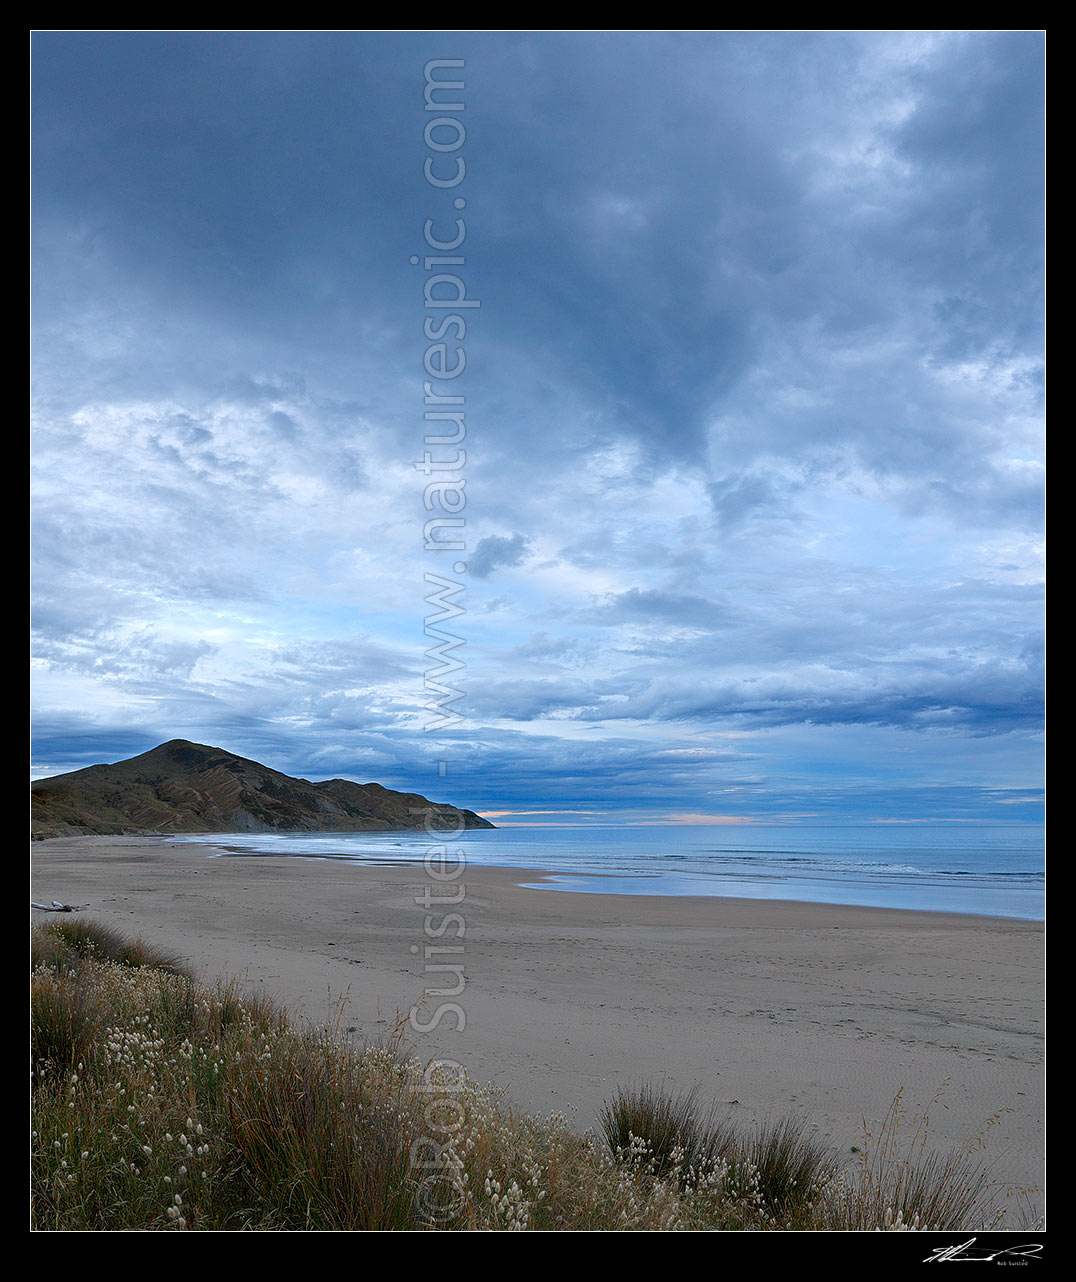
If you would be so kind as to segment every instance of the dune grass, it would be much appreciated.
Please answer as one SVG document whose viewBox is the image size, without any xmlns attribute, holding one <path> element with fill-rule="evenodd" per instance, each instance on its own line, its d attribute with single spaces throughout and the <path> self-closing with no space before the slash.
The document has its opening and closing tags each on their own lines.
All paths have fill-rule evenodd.
<svg viewBox="0 0 1076 1282">
<path fill-rule="evenodd" d="M 631 1160 L 640 1150 L 638 1141 L 644 1141 L 646 1165 L 655 1176 L 664 1177 L 671 1171 L 690 1172 L 731 1157 L 736 1148 L 736 1138 L 731 1122 L 718 1122 L 714 1108 L 704 1114 L 698 1102 L 698 1086 L 685 1093 L 673 1093 L 660 1084 L 645 1082 L 636 1086 L 622 1086 L 601 1111 L 598 1122 L 612 1154 L 620 1160 Z"/>
<path fill-rule="evenodd" d="M 424 1066 L 402 1053 L 399 1033 L 374 1044 L 356 1044 L 339 1028 L 293 1028 L 282 1009 L 227 985 L 204 989 L 174 959 L 87 921 L 50 923 L 34 931 L 32 990 L 33 1144 L 33 1223 L 38 1230 L 706 1230 L 980 1228 L 998 1223 L 988 1169 L 967 1155 L 938 1157 L 917 1130 L 905 1145 L 900 1098 L 858 1162 L 846 1169 L 794 1119 L 782 1119 L 746 1133 L 700 1105 L 696 1091 L 678 1095 L 651 1083 L 622 1088 L 603 1110 L 598 1132 L 579 1133 L 560 1115 L 517 1114 L 501 1093 L 442 1066 Z"/>
<path fill-rule="evenodd" d="M 148 967 L 171 974 L 190 977 L 190 970 L 176 955 L 145 943 L 141 938 L 131 940 L 116 929 L 87 919 L 73 917 L 52 922 L 33 932 L 31 943 L 31 965 L 46 966 L 56 970 L 69 970 L 78 966 L 85 960 L 112 961 L 131 967 Z"/>
<path fill-rule="evenodd" d="M 852 1231 L 873 1229 L 876 1225 L 958 1230 L 973 1227 L 1002 1228 L 1002 1214 L 989 1165 L 979 1156 L 986 1133 L 999 1121 L 1000 1113 L 992 1115 L 979 1135 L 971 1137 L 965 1147 L 939 1150 L 931 1145 L 930 1122 L 932 1109 L 941 1103 L 949 1079 L 939 1087 L 933 1100 L 921 1110 L 910 1113 L 900 1091 L 881 1120 L 868 1130 L 852 1176 L 834 1185 L 830 1211 L 835 1227 Z"/>
</svg>

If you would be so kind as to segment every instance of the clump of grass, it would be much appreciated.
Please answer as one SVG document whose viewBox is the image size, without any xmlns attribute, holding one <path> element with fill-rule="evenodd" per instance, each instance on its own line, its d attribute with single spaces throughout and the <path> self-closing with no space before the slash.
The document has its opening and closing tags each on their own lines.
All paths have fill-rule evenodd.
<svg viewBox="0 0 1076 1282">
<path fill-rule="evenodd" d="M 691 1170 L 712 1166 L 730 1153 L 734 1145 L 734 1135 L 730 1123 L 717 1121 L 713 1109 L 704 1114 L 699 1105 L 697 1086 L 684 1093 L 674 1093 L 648 1082 L 634 1086 L 622 1086 L 600 1112 L 599 1124 L 611 1151 L 616 1156 L 645 1153 L 646 1163 L 656 1177 L 663 1177 L 674 1167 Z"/>
<path fill-rule="evenodd" d="M 84 918 L 71 918 L 66 920 L 51 922 L 36 929 L 31 939 L 31 965 L 45 965 L 59 969 L 76 967 L 89 957 L 98 961 L 113 961 L 126 966 L 150 968 L 172 974 L 189 975 L 189 969 L 175 954 L 146 943 L 140 938 L 131 940 L 114 928 Z"/>
<path fill-rule="evenodd" d="M 824 1211 L 831 1227 L 840 1229 L 907 1228 L 936 1231 L 997 1228 L 1004 1216 L 999 1187 L 992 1178 L 989 1164 L 976 1157 L 974 1150 L 981 1147 L 982 1135 L 973 1138 L 967 1147 L 939 1151 L 930 1146 L 930 1111 L 940 1100 L 949 1082 L 946 1078 L 927 1107 L 909 1116 L 900 1090 L 883 1119 L 872 1127 L 865 1124 L 865 1138 L 854 1173 L 832 1184 Z M 985 1129 L 995 1124 L 1000 1115 L 996 1113 Z"/>
<path fill-rule="evenodd" d="M 735 1227 L 760 1227 L 779 1222 L 789 1228 L 809 1219 L 814 1200 L 837 1172 L 831 1152 L 807 1136 L 803 1121 L 791 1117 L 760 1126 L 750 1137 L 741 1136 L 728 1118 L 718 1119 L 714 1108 L 704 1111 L 699 1104 L 697 1088 L 677 1094 L 648 1082 L 638 1086 L 622 1087 L 600 1113 L 601 1129 L 614 1159 L 637 1164 L 659 1180 L 674 1172 L 681 1189 L 693 1189 L 703 1182 L 720 1190 L 727 1217 L 737 1220 Z"/>
<path fill-rule="evenodd" d="M 142 939 L 130 940 L 113 928 L 83 918 L 49 922 L 34 929 L 31 939 L 31 962 L 37 975 L 31 992 L 31 1055 L 34 1072 L 68 1068 L 89 1057 L 92 1046 L 107 1023 L 109 1008 L 98 985 L 64 982 L 63 976 L 71 977 L 89 961 L 146 970 L 147 974 L 175 977 L 181 983 L 159 986 L 159 998 L 176 1029 L 191 1019 L 194 985 L 185 966 L 172 954 L 146 944 Z"/>
<path fill-rule="evenodd" d="M 207 1016 L 211 1023 L 210 1030 L 217 1041 L 226 1038 L 230 1032 L 245 1027 L 253 1028 L 260 1036 L 275 1037 L 286 1032 L 289 1026 L 286 1010 L 274 1004 L 270 997 L 261 992 L 243 992 L 235 978 L 219 982 L 213 994 L 214 999 Z"/>
<path fill-rule="evenodd" d="M 276 1039 L 263 1054 L 259 1072 L 231 1076 L 228 1109 L 230 1158 L 238 1164 L 251 1197 L 258 1197 L 276 1225 L 292 1229 L 377 1231 L 410 1228 L 414 1220 L 414 1188 L 410 1178 L 410 1148 L 420 1137 L 419 1119 L 411 1104 L 411 1075 L 404 1065 L 393 1061 L 391 1053 L 356 1057 L 348 1046 L 323 1033 Z"/>
<path fill-rule="evenodd" d="M 741 1159 L 756 1173 L 756 1184 L 760 1205 L 766 1215 L 792 1227 L 801 1223 L 808 1228 L 815 1200 L 838 1174 L 834 1157 L 828 1149 L 806 1134 L 806 1124 L 801 1118 L 788 1117 L 759 1126 L 750 1140 L 743 1146 Z"/>
<path fill-rule="evenodd" d="M 105 1025 L 107 1012 L 94 992 L 87 987 L 66 982 L 53 972 L 46 970 L 35 975 L 31 993 L 31 1065 L 35 1074 L 40 1075 L 51 1067 L 61 1072 L 89 1058 L 91 1047 Z"/>
</svg>

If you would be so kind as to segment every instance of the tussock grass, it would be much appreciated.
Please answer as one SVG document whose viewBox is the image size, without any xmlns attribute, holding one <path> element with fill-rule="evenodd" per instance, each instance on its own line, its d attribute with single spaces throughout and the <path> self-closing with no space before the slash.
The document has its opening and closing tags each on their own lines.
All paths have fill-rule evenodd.
<svg viewBox="0 0 1076 1282">
<path fill-rule="evenodd" d="M 442 1066 L 424 1066 L 401 1052 L 401 1031 L 371 1045 L 355 1044 L 338 1029 L 293 1028 L 285 1010 L 230 985 L 202 988 L 175 961 L 86 921 L 41 926 L 35 933 L 33 986 L 33 1223 L 40 1230 L 705 1230 L 979 1228 L 996 1224 L 988 1173 L 969 1152 L 956 1159 L 937 1156 L 925 1142 L 922 1120 L 907 1144 L 900 1097 L 856 1166 L 843 1172 L 798 1121 L 783 1119 L 746 1134 L 699 1103 L 697 1090 L 675 1095 L 654 1084 L 620 1089 L 601 1114 L 599 1132 L 579 1133 L 560 1115 L 517 1114 L 499 1091 Z"/>
<path fill-rule="evenodd" d="M 786 1228 L 811 1228 L 814 1202 L 838 1175 L 833 1155 L 806 1136 L 804 1121 L 790 1117 L 760 1126 L 751 1134 L 742 1136 L 728 1117 L 718 1118 L 715 1109 L 701 1110 L 696 1089 L 677 1095 L 649 1082 L 621 1089 L 601 1113 L 600 1126 L 615 1160 L 637 1165 L 657 1179 L 675 1172 L 679 1188 L 689 1190 L 705 1182 L 717 1188 L 725 1205 L 725 1227 L 763 1227 L 778 1224 Z"/>
<path fill-rule="evenodd" d="M 108 1007 L 102 1004 L 99 993 L 89 986 L 73 984 L 53 972 L 46 971 L 36 974 L 31 992 L 31 1063 L 36 1074 L 48 1068 L 59 1070 L 68 1069 L 89 1058 L 94 1041 L 105 1026 L 108 1018 Z"/>
<path fill-rule="evenodd" d="M 926 1108 L 910 1114 L 899 1091 L 883 1119 L 867 1128 L 864 1146 L 853 1174 L 832 1187 L 827 1208 L 835 1227 L 850 1230 L 901 1227 L 928 1228 L 937 1231 L 1000 1227 L 1003 1216 L 989 1165 L 977 1155 L 983 1147 L 985 1134 L 1000 1120 L 1000 1112 L 989 1119 L 983 1131 L 962 1147 L 939 1152 L 930 1145 L 930 1111 L 939 1104 L 948 1084 L 947 1078 Z"/>
<path fill-rule="evenodd" d="M 731 1156 L 735 1147 L 735 1134 L 731 1122 L 718 1120 L 714 1109 L 704 1114 L 700 1111 L 698 1086 L 685 1093 L 671 1093 L 662 1086 L 648 1082 L 635 1086 L 620 1087 L 613 1099 L 604 1106 L 599 1117 L 599 1124 L 613 1155 L 618 1158 L 638 1150 L 638 1140 L 645 1143 L 646 1162 L 655 1176 L 662 1177 L 672 1169 L 694 1170 Z"/>
<path fill-rule="evenodd" d="M 34 931 L 31 942 L 31 965 L 46 965 L 55 969 L 74 969 L 85 960 L 112 961 L 131 967 L 147 967 L 173 974 L 189 976 L 189 969 L 176 955 L 146 943 L 140 938 L 131 940 L 116 929 L 84 918 L 72 918 L 53 922 Z"/>
<path fill-rule="evenodd" d="M 235 1163 L 252 1199 L 258 1198 L 274 1223 L 285 1228 L 335 1230 L 381 1230 L 410 1228 L 416 1216 L 409 1160 L 411 1146 L 421 1138 L 420 1119 L 411 1105 L 412 1075 L 390 1052 L 356 1056 L 348 1046 L 322 1034 L 278 1038 L 265 1050 L 260 1071 L 235 1076 L 229 1085 L 228 1114 L 229 1159 Z"/>
<path fill-rule="evenodd" d="M 789 1228 L 813 1228 L 816 1217 L 815 1207 L 837 1176 L 838 1170 L 834 1154 L 806 1133 L 806 1122 L 801 1118 L 787 1117 L 760 1125 L 739 1148 L 734 1161 L 755 1180 L 761 1210 L 766 1217 Z"/>
</svg>

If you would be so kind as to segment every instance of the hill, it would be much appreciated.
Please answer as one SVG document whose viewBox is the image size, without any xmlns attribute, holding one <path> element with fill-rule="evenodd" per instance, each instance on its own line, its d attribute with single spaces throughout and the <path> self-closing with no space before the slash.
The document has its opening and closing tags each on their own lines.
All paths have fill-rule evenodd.
<svg viewBox="0 0 1076 1282">
<path fill-rule="evenodd" d="M 32 835 L 37 839 L 76 835 L 289 831 L 384 831 L 423 828 L 429 810 L 435 812 L 429 826 L 478 828 L 495 826 L 472 811 L 432 802 L 418 794 L 391 791 L 376 783 L 358 784 L 342 779 L 314 782 L 289 776 L 221 749 L 176 739 L 128 760 L 95 766 L 34 782 L 31 786 Z"/>
</svg>

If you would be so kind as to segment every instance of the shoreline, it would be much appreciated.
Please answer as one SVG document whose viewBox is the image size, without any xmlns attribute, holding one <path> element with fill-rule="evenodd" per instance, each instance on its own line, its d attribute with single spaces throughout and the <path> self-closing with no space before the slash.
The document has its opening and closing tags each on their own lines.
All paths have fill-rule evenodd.
<svg viewBox="0 0 1076 1282">
<path fill-rule="evenodd" d="M 432 878 L 421 864 L 379 864 L 289 856 L 212 857 L 219 846 L 139 837 L 68 837 L 33 842 L 34 899 L 86 904 L 85 914 L 186 957 L 207 982 L 230 977 L 283 1003 L 295 1017 L 320 1022 L 335 1015 L 370 1040 L 390 1032 L 401 1015 L 406 1045 L 424 1061 L 442 1056 L 459 1062 L 477 1079 L 501 1084 L 517 1107 L 538 1112 L 563 1111 L 583 1129 L 619 1084 L 662 1078 L 675 1090 L 692 1088 L 743 1123 L 794 1111 L 844 1153 L 863 1143 L 863 1121 L 883 1117 L 899 1090 L 910 1117 L 943 1090 L 930 1127 L 941 1148 L 971 1140 L 994 1117 L 984 1154 L 1000 1181 L 1028 1187 L 1042 1183 L 1042 923 L 1023 919 L 794 901 L 567 891 L 539 884 L 546 871 L 478 865 Z"/>
<path fill-rule="evenodd" d="M 906 884 L 857 876 L 853 866 L 845 869 L 854 875 L 847 879 L 827 873 L 775 876 L 784 893 L 763 886 L 773 875 L 765 871 L 745 877 L 742 873 L 708 875 L 695 868 L 686 874 L 657 857 L 650 870 L 638 867 L 605 868 L 588 862 L 565 864 L 563 850 L 555 850 L 561 861 L 545 862 L 543 848 L 529 849 L 522 859 L 512 858 L 511 846 L 490 851 L 471 843 L 479 830 L 467 830 L 467 864 L 469 868 L 502 868 L 533 876 L 539 886 L 570 893 L 672 898 L 682 901 L 698 898 L 794 902 L 806 905 L 842 904 L 846 906 L 1045 922 L 1045 885 L 1030 890 L 1021 882 L 1000 882 L 998 872 L 949 874 L 919 870 L 922 879 Z M 373 837 L 403 839 L 413 844 L 409 854 L 379 857 L 374 845 L 357 854 L 347 849 L 304 850 L 305 838 L 315 837 L 322 845 L 332 833 L 214 834 L 145 834 L 145 839 L 213 847 L 230 856 L 253 858 L 276 854 L 304 860 L 336 860 L 364 866 L 420 866 L 432 836 L 407 829 L 369 835 Z M 996 883 L 988 888 L 976 884 L 980 878 Z M 299 839 L 293 843 L 282 842 L 289 835 Z M 344 833 L 344 839 L 365 835 Z M 890 851 L 893 858 L 906 856 Z M 268 837 L 273 844 L 260 844 Z M 1041 879 L 1039 872 L 1027 874 Z"/>
</svg>

